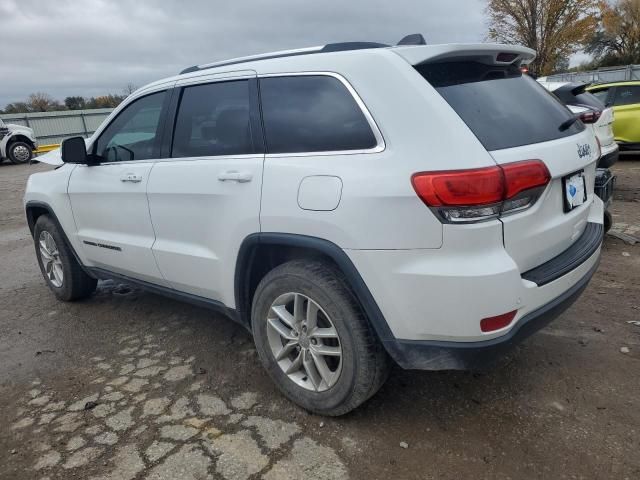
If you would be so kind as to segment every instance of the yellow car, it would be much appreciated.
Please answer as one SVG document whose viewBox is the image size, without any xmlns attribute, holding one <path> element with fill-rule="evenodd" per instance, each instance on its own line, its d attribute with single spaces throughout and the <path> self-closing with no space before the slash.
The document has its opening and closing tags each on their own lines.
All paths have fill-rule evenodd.
<svg viewBox="0 0 640 480">
<path fill-rule="evenodd" d="M 593 85 L 586 89 L 596 96 L 608 107 L 612 107 L 614 112 L 614 118 L 613 129 L 616 142 L 620 145 L 620 150 L 640 150 L 640 81 L 624 81 Z"/>
</svg>

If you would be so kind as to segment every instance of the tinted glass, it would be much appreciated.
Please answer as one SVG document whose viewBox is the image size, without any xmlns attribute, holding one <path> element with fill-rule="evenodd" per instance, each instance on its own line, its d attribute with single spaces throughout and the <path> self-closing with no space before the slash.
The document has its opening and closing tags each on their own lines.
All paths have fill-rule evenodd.
<svg viewBox="0 0 640 480">
<path fill-rule="evenodd" d="M 260 84 L 264 125 L 268 153 L 288 153 L 357 150 L 369 149 L 376 146 L 376 139 L 362 111 L 351 94 L 343 84 L 335 78 L 327 76 L 295 76 L 291 77 L 277 77 L 261 79 Z"/>
<path fill-rule="evenodd" d="M 608 87 L 607 89 L 603 89 L 595 91 L 591 91 L 592 94 L 600 101 L 605 104 L 606 104 L 607 99 L 609 91 Z"/>
<path fill-rule="evenodd" d="M 96 142 L 95 153 L 102 157 L 104 161 L 110 162 L 151 159 L 159 157 L 159 144 L 158 139 L 161 112 L 166 92 L 160 92 L 140 98 L 127 106 L 107 127 Z"/>
<path fill-rule="evenodd" d="M 614 105 L 618 106 L 623 105 L 637 104 L 640 103 L 640 86 L 617 86 L 616 89 Z"/>
<path fill-rule="evenodd" d="M 190 157 L 249 154 L 254 152 L 251 137 L 249 91 L 249 82 L 245 80 L 216 83 L 188 87 L 183 90 L 175 126 L 172 153 L 172 157 Z"/>
<path fill-rule="evenodd" d="M 579 84 L 571 84 L 560 87 L 552 92 L 564 103 L 568 105 L 581 106 L 585 106 L 597 109 L 602 111 L 605 107 L 604 103 L 591 93 L 584 91 L 584 86 Z"/>
<path fill-rule="evenodd" d="M 573 118 L 572 113 L 554 96 L 527 75 L 523 75 L 518 68 L 510 66 L 506 67 L 482 64 L 475 62 L 450 62 L 448 63 L 427 64 L 416 67 L 426 80 L 431 83 L 474 133 L 488 151 L 497 150 L 548 141 L 572 135 L 583 130 L 584 126 L 578 121 L 567 128 L 561 129 L 561 125 Z"/>
<path fill-rule="evenodd" d="M 593 94 L 589 92 L 584 92 L 575 96 L 575 104 L 584 105 L 595 108 L 602 111 L 605 107 L 604 103 Z"/>
</svg>

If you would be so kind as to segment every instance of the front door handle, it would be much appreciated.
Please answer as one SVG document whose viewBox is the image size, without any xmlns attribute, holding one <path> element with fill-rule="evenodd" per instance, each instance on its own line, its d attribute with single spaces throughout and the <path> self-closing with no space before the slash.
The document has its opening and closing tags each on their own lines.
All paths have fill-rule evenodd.
<svg viewBox="0 0 640 480">
<path fill-rule="evenodd" d="M 218 181 L 234 181 L 240 183 L 244 183 L 252 181 L 253 176 L 251 173 L 247 172 L 229 171 L 218 174 Z"/>
<path fill-rule="evenodd" d="M 121 177 L 121 182 L 140 183 L 142 180 L 142 176 L 131 173 L 127 173 Z"/>
</svg>

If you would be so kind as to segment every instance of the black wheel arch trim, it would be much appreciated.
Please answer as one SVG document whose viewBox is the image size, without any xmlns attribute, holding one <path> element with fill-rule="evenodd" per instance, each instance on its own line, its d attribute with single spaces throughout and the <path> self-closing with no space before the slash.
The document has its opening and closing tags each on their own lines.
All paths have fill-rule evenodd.
<svg viewBox="0 0 640 480">
<path fill-rule="evenodd" d="M 86 274 L 94 278 L 96 278 L 87 267 L 83 264 L 68 237 L 52 207 L 48 203 L 40 201 L 28 201 L 25 206 L 25 210 L 28 226 L 31 234 L 35 241 L 34 232 L 36 220 L 33 216 L 32 212 L 34 208 L 44 209 L 55 224 L 76 261 Z"/>
<path fill-rule="evenodd" d="M 382 343 L 395 338 L 392 333 L 379 307 L 364 281 L 353 263 L 344 251 L 337 245 L 327 240 L 305 235 L 282 233 L 255 233 L 246 237 L 240 248 L 236 263 L 234 286 L 236 308 L 241 322 L 250 325 L 250 308 L 244 308 L 248 300 L 248 274 L 250 265 L 255 259 L 255 248 L 259 245 L 279 245 L 285 247 L 295 247 L 313 250 L 332 259 L 342 272 L 379 338 Z"/>
</svg>

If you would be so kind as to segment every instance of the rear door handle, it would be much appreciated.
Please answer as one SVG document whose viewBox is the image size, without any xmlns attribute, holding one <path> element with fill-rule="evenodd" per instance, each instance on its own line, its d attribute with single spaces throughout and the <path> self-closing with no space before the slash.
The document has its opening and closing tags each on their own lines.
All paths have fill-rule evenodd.
<svg viewBox="0 0 640 480">
<path fill-rule="evenodd" d="M 126 173 L 128 174 L 125 174 L 120 178 L 122 182 L 139 183 L 142 181 L 142 176 L 131 173 Z"/>
<path fill-rule="evenodd" d="M 219 181 L 234 181 L 240 183 L 244 183 L 252 181 L 253 176 L 251 173 L 247 172 L 229 171 L 219 173 L 218 178 Z"/>
</svg>

